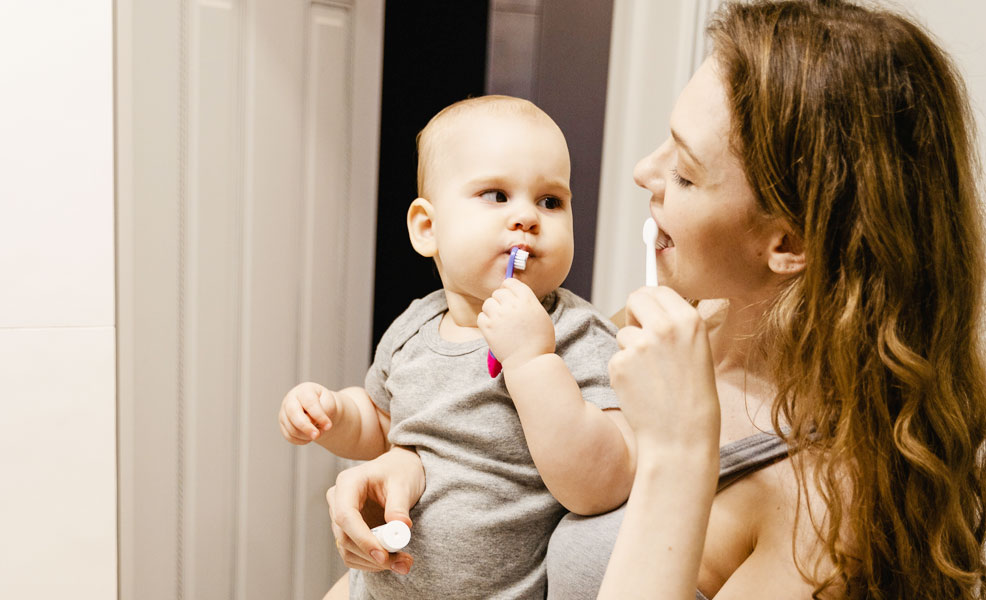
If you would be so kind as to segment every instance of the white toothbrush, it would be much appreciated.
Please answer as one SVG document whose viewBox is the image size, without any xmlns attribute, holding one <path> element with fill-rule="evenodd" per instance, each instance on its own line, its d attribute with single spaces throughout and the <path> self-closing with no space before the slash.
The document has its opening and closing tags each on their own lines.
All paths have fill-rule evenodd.
<svg viewBox="0 0 986 600">
<path fill-rule="evenodd" d="M 642 232 L 643 240 L 646 248 L 645 263 L 645 286 L 656 287 L 658 284 L 656 258 L 656 242 L 659 232 L 658 226 L 653 218 L 648 218 L 644 223 Z"/>
</svg>

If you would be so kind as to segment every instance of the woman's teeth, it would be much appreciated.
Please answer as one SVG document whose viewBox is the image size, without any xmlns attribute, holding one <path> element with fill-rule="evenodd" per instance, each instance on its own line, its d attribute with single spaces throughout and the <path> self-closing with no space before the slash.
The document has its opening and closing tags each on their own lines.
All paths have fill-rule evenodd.
<svg viewBox="0 0 986 600">
<path fill-rule="evenodd" d="M 655 246 L 657 250 L 661 250 L 675 246 L 673 239 L 668 236 L 663 230 L 659 230 L 659 234 L 657 238 Z"/>
</svg>

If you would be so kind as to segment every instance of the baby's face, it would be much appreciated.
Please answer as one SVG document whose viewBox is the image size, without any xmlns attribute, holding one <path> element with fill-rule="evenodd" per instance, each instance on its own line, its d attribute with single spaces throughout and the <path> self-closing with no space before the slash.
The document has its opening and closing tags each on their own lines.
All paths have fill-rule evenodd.
<svg viewBox="0 0 986 600">
<path fill-rule="evenodd" d="M 570 270 L 574 252 L 570 187 L 570 161 L 564 137 L 552 122 L 526 115 L 478 110 L 471 114 L 458 116 L 436 145 L 428 181 L 428 193 L 435 210 L 434 227 L 438 252 L 435 258 L 445 290 L 481 303 L 502 283 L 511 247 L 518 246 L 530 252 L 525 271 L 514 271 L 514 276 L 528 285 L 540 299 L 559 286 Z"/>
</svg>

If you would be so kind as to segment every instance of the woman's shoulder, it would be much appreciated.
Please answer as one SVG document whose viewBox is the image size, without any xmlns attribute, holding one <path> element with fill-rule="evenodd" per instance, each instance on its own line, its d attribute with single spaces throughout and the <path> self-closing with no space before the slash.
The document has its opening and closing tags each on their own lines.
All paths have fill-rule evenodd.
<svg viewBox="0 0 986 600">
<path fill-rule="evenodd" d="M 814 524 L 825 518 L 825 506 L 820 494 L 810 486 L 806 489 L 799 489 L 795 461 L 802 458 L 787 458 L 751 474 L 718 494 L 710 518 L 709 534 L 703 565 L 704 589 L 715 592 L 717 600 L 757 597 L 811 598 L 814 587 L 808 577 L 820 578 L 830 565 L 820 553 L 822 547 Z"/>
</svg>

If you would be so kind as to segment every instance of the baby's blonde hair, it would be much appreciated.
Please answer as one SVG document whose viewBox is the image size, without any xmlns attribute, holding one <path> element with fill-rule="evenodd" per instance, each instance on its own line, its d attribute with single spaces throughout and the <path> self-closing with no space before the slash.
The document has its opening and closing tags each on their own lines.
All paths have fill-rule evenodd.
<svg viewBox="0 0 986 600">
<path fill-rule="evenodd" d="M 556 124 L 544 111 L 528 100 L 504 95 L 487 95 L 462 100 L 445 107 L 430 119 L 426 126 L 416 136 L 416 145 L 418 158 L 417 173 L 417 192 L 419 197 L 427 197 L 426 187 L 427 176 L 435 161 L 435 148 L 456 118 L 472 113 L 479 109 L 485 109 L 489 112 L 510 113 L 545 121 L 557 129 Z"/>
</svg>

